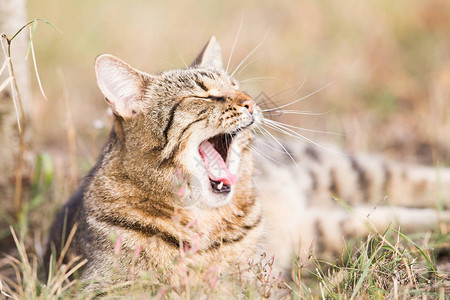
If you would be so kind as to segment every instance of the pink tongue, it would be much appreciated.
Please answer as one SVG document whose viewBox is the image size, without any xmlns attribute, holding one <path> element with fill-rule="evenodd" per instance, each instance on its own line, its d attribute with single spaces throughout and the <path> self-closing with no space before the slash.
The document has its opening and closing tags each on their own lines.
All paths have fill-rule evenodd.
<svg viewBox="0 0 450 300">
<path fill-rule="evenodd" d="M 235 184 L 236 180 L 236 175 L 232 174 L 228 169 L 221 155 L 217 151 L 211 143 L 206 141 L 201 144 L 199 148 L 199 152 L 204 162 L 205 167 L 209 178 L 214 181 L 222 182 L 227 185 L 231 185 Z"/>
</svg>

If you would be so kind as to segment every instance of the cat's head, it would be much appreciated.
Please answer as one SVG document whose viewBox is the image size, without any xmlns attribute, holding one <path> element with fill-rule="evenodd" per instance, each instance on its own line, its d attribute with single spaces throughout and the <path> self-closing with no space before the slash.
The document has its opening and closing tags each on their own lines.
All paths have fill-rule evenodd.
<svg viewBox="0 0 450 300">
<path fill-rule="evenodd" d="M 164 178 L 168 180 L 174 176 L 174 170 L 180 170 L 186 180 L 186 190 L 183 196 L 193 200 L 198 200 L 211 207 L 223 206 L 233 198 L 237 182 L 248 167 L 245 160 L 251 158 L 248 150 L 253 124 L 259 121 L 261 114 L 252 97 L 241 91 L 237 83 L 223 68 L 220 47 L 213 36 L 200 54 L 189 68 L 165 71 L 154 76 L 137 70 L 121 60 L 111 55 L 102 55 L 98 57 L 95 66 L 98 84 L 108 103 L 114 112 L 118 123 L 117 134 L 122 141 L 123 167 L 132 180 L 144 184 L 150 184 Z"/>
</svg>

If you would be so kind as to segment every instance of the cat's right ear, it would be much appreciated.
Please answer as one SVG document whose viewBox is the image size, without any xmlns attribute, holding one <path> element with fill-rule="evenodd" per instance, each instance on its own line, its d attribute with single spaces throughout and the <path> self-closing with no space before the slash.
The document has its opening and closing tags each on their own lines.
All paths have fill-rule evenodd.
<svg viewBox="0 0 450 300">
<path fill-rule="evenodd" d="M 96 59 L 95 68 L 98 86 L 106 98 L 106 100 L 116 114 L 125 119 L 133 118 L 144 110 L 145 104 L 143 101 L 145 94 L 145 83 L 149 80 L 146 80 L 147 75 L 137 70 L 118 58 L 112 55 L 104 54 L 106 55 L 101 55 Z"/>
<path fill-rule="evenodd" d="M 219 44 L 214 36 L 212 36 L 201 52 L 194 61 L 191 65 L 191 67 L 197 66 L 206 67 L 210 67 L 215 68 L 221 70 L 223 69 L 223 64 L 222 59 L 221 48 Z"/>
</svg>

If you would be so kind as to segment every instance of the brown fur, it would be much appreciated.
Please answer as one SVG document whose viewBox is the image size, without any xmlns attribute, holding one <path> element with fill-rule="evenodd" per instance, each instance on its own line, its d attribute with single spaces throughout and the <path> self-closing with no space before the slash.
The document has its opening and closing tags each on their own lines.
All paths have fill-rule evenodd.
<svg viewBox="0 0 450 300">
<path fill-rule="evenodd" d="M 115 111 L 115 122 L 109 138 L 96 165 L 85 179 L 81 187 L 59 214 L 52 228 L 50 245 L 60 250 L 63 225 L 67 217 L 65 237 L 76 223 L 78 228 L 68 256 L 80 255 L 87 258 L 88 262 L 82 274 L 82 279 L 100 281 L 107 285 L 119 278 L 122 280 L 141 273 L 163 269 L 164 273 L 161 279 L 170 281 L 177 280 L 173 270 L 182 252 L 194 249 L 195 255 L 185 258 L 187 263 L 197 267 L 221 266 L 224 271 L 231 265 L 242 265 L 256 253 L 262 232 L 262 214 L 260 202 L 256 201 L 252 179 L 252 155 L 248 148 L 251 137 L 247 129 L 240 125 L 246 120 L 242 115 L 243 102 L 252 100 L 249 96 L 235 88 L 234 84 L 224 72 L 198 65 L 194 68 L 166 72 L 153 76 L 144 74 L 132 69 L 126 76 L 139 81 L 137 94 L 131 86 L 112 92 L 107 101 Z M 188 206 L 178 199 L 173 182 L 180 172 L 187 178 L 193 175 L 184 163 L 190 141 L 202 134 L 204 139 L 219 133 L 229 133 L 241 129 L 238 134 L 243 140 L 239 145 L 242 160 L 232 198 L 227 205 L 211 208 L 200 201 Z M 132 91 L 136 98 L 125 104 L 115 95 Z M 99 61 L 107 59 L 106 63 L 115 64 L 117 59 L 100 57 Z M 118 68 L 132 68 L 121 61 L 117 61 Z M 131 261 L 136 261 L 132 271 L 129 267 Z M 108 81 L 104 88 L 108 94 Z M 138 255 L 134 254 L 137 249 L 141 249 Z"/>
<path fill-rule="evenodd" d="M 403 229 L 426 230 L 437 226 L 440 221 L 449 225 L 450 170 L 415 166 L 405 166 L 382 159 L 360 155 L 352 156 L 321 151 L 302 145 L 277 143 L 261 150 L 253 141 L 252 128 L 264 122 L 260 111 L 249 96 L 240 90 L 236 82 L 223 71 L 219 47 L 213 38 L 202 51 L 191 68 L 167 71 L 157 75 L 144 74 L 112 56 L 99 56 L 96 68 L 99 86 L 115 114 L 114 127 L 98 161 L 77 192 L 60 212 L 51 230 L 50 243 L 56 250 L 60 250 L 72 227 L 77 224 L 78 228 L 67 259 L 74 255 L 86 257 L 88 261 L 81 278 L 98 282 L 91 287 L 135 277 L 142 273 L 161 270 L 160 279 L 166 281 L 179 281 L 176 270 L 180 260 L 196 268 L 206 268 L 216 264 L 224 272 L 234 271 L 229 266 L 245 266 L 248 259 L 264 250 L 275 257 L 276 268 L 288 271 L 294 255 L 302 255 L 315 240 L 317 251 L 325 255 L 338 255 L 344 246 L 343 237 L 366 235 L 369 228 L 383 230 L 390 224 L 401 225 Z M 212 191 L 198 152 L 200 143 L 219 134 L 236 134 L 229 151 L 231 165 L 236 166 L 237 182 L 228 194 L 216 194 Z M 260 157 L 253 161 L 254 147 L 272 161 Z M 335 198 L 352 206 L 348 212 Z M 176 191 L 180 186 L 188 191 L 180 194 Z M 266 240 L 261 244 L 264 224 Z M 439 213 L 432 209 L 438 206 L 443 210 Z M 276 162 L 289 163 L 284 168 Z M 200 194 L 195 197 L 195 188 L 199 188 Z M 199 181 L 200 186 L 194 184 L 193 178 Z"/>
</svg>

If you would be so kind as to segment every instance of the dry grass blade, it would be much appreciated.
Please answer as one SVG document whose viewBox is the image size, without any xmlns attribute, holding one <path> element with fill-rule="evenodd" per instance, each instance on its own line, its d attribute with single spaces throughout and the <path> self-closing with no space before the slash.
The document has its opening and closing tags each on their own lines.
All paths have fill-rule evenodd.
<svg viewBox="0 0 450 300">
<path fill-rule="evenodd" d="M 22 280 L 20 274 L 19 268 L 18 267 L 20 263 L 21 262 L 17 260 L 13 257 L 8 255 L 5 255 L 6 265 L 10 266 L 13 269 L 15 278 L 17 280 L 13 280 L 12 277 L 3 277 L 0 273 L 0 278 L 7 284 L 9 288 L 13 290 L 18 291 L 22 285 Z"/>
<path fill-rule="evenodd" d="M 33 25 L 33 30 L 31 27 L 30 30 L 30 46 L 33 62 L 35 72 L 37 81 L 42 95 L 44 98 L 44 99 L 48 101 L 48 99 L 43 89 L 42 85 L 38 71 L 37 65 L 34 48 L 33 43 L 33 32 L 35 29 Z M 35 23 L 33 24 L 38 24 L 36 23 Z"/>
<path fill-rule="evenodd" d="M 1 44 L 5 59 L 10 63 L 6 64 L 8 65 L 9 78 L 11 78 L 10 82 L 11 88 L 11 92 L 13 100 L 16 116 L 19 132 L 22 132 L 21 119 L 19 113 L 18 100 L 16 95 L 16 91 L 14 87 L 14 81 L 15 79 L 12 67 L 10 56 L 7 49 L 8 49 L 9 45 L 10 41 L 4 33 L 3 35 L 2 33 L 0 42 Z M 8 46 L 5 46 L 5 42 L 8 45 Z"/>
<path fill-rule="evenodd" d="M 63 281 L 67 280 L 68 278 L 83 266 L 87 263 L 87 259 L 84 259 L 72 268 L 70 270 L 63 278 Z M 75 261 L 74 259 L 74 262 L 80 258 L 78 256 Z"/>
<path fill-rule="evenodd" d="M 9 62 L 10 59 L 8 58 L 6 58 L 1 68 L 0 69 L 0 75 L 3 74 L 4 71 L 6 67 Z"/>
<path fill-rule="evenodd" d="M 60 269 L 60 275 L 59 273 L 57 277 L 54 277 L 55 281 L 52 281 L 52 288 L 50 292 L 50 295 L 54 295 L 56 296 L 61 293 L 64 289 L 65 291 L 65 286 L 63 286 L 63 284 L 67 279 L 84 265 L 87 263 L 87 259 L 84 260 L 80 262 L 73 267 L 72 266 L 74 263 L 80 259 L 80 257 L 76 257 L 70 261 L 67 265 L 63 265 Z M 67 283 L 70 284 L 71 282 Z"/>
<path fill-rule="evenodd" d="M 68 237 L 66 244 L 65 244 L 57 263 L 57 267 L 61 266 L 63 259 L 65 256 L 65 255 L 67 252 L 71 242 L 77 229 L 77 224 L 75 224 L 71 230 Z"/>
<path fill-rule="evenodd" d="M 28 261 L 28 257 L 26 251 L 26 250 L 23 244 L 19 242 L 19 239 L 18 239 L 16 234 L 12 226 L 10 226 L 10 230 L 13 238 L 16 245 L 16 247 L 23 262 L 24 261 Z"/>
<path fill-rule="evenodd" d="M 3 290 L 3 283 L 1 279 L 0 280 L 0 293 L 5 296 L 9 298 L 13 298 L 12 296 L 7 293 Z"/>
<path fill-rule="evenodd" d="M 12 79 L 13 78 L 9 77 L 0 85 L 0 92 L 1 92 L 11 83 Z"/>
<path fill-rule="evenodd" d="M 49 260 L 48 265 L 49 265 L 47 273 L 47 286 L 50 286 L 51 278 L 52 280 L 53 268 L 54 264 L 52 263 L 53 261 L 53 254 L 51 254 L 49 258 Z"/>
</svg>

